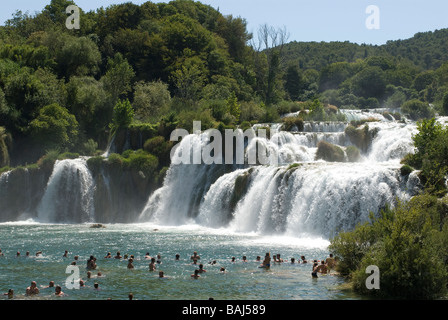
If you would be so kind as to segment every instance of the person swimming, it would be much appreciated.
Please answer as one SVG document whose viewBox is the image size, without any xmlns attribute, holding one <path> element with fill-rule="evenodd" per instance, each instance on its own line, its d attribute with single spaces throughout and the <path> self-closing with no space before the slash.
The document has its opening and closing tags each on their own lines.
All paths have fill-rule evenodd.
<svg viewBox="0 0 448 320">
<path fill-rule="evenodd" d="M 271 259 L 270 254 L 271 253 L 266 253 L 265 257 L 260 267 L 263 268 L 270 268 Z"/>
<path fill-rule="evenodd" d="M 128 263 L 127 268 L 130 269 L 134 269 L 133 260 L 131 257 L 128 261 Z"/>
<path fill-rule="evenodd" d="M 14 291 L 13 289 L 9 289 L 7 293 L 4 293 L 4 295 L 5 295 L 9 298 L 7 299 L 12 299 L 14 296 Z"/>
<path fill-rule="evenodd" d="M 151 258 L 151 263 L 149 265 L 149 271 L 156 271 L 156 262 L 155 258 Z"/>
<path fill-rule="evenodd" d="M 203 268 L 203 264 L 199 264 L 199 273 L 203 273 L 207 271 L 204 269 Z"/>
<path fill-rule="evenodd" d="M 199 273 L 199 269 L 197 269 L 193 272 L 195 273 L 190 276 L 194 279 L 198 279 L 200 277 Z"/>
<path fill-rule="evenodd" d="M 318 278 L 317 273 L 318 263 L 316 262 L 314 262 L 312 269 L 312 274 L 311 272 L 312 278 Z"/>
<path fill-rule="evenodd" d="M 62 293 L 62 289 L 61 286 L 57 285 L 59 286 L 56 286 L 55 291 L 55 295 L 58 296 L 63 296 L 65 295 L 63 291 Z"/>
<path fill-rule="evenodd" d="M 30 286 L 28 287 L 27 287 L 26 291 L 26 295 L 34 295 L 39 294 L 39 288 L 38 290 L 37 285 L 35 281 L 32 281 Z"/>
</svg>

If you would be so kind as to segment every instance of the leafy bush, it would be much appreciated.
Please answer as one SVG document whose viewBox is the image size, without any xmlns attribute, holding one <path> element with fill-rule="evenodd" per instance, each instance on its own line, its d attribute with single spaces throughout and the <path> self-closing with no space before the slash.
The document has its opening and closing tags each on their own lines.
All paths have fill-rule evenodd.
<svg viewBox="0 0 448 320">
<path fill-rule="evenodd" d="M 290 131 L 294 129 L 295 129 L 300 132 L 302 132 L 304 129 L 304 124 L 303 119 L 302 119 L 298 117 L 286 117 L 282 119 L 283 125 L 284 126 L 282 128 L 286 131 Z"/>
<path fill-rule="evenodd" d="M 161 166 L 166 165 L 168 166 L 170 162 L 170 152 L 174 143 L 171 141 L 166 141 L 163 136 L 158 136 L 147 140 L 144 144 L 144 145 L 143 149 L 149 153 L 157 157 Z"/>
<path fill-rule="evenodd" d="M 94 156 L 96 157 L 91 157 L 88 159 L 87 160 L 87 165 L 89 169 L 93 172 L 97 172 L 101 167 L 104 163 L 105 159 L 103 156 Z"/>
<path fill-rule="evenodd" d="M 428 103 L 423 102 L 416 99 L 414 99 L 406 102 L 401 106 L 401 110 L 403 114 L 408 114 L 412 120 L 416 120 L 427 119 L 434 117 L 434 110 L 430 107 Z"/>
<path fill-rule="evenodd" d="M 92 139 L 88 139 L 88 141 L 84 143 L 83 144 L 83 151 L 85 155 L 90 156 L 94 155 L 98 147 L 98 143 L 96 142 Z"/>
<path fill-rule="evenodd" d="M 79 157 L 79 154 L 77 153 L 69 152 L 65 152 L 61 154 L 60 154 L 57 159 L 60 160 L 71 159 L 75 159 Z"/>
<path fill-rule="evenodd" d="M 352 125 L 347 126 L 345 130 L 345 134 L 349 137 L 350 141 L 359 149 L 364 152 L 366 152 L 370 146 L 371 142 L 374 137 L 376 133 L 376 131 L 372 131 L 370 130 L 368 125 L 366 124 L 361 128 L 357 128 Z"/>
<path fill-rule="evenodd" d="M 419 131 L 413 138 L 414 144 L 416 149 L 416 153 L 407 155 L 402 162 L 419 170 L 421 170 L 420 177 L 427 191 L 436 194 L 443 195 L 446 191 L 445 178 L 448 173 L 448 128 L 443 126 L 434 119 L 431 119 L 416 123 Z"/>
<path fill-rule="evenodd" d="M 51 169 L 58 158 L 60 153 L 59 150 L 60 149 L 49 149 L 51 150 L 47 150 L 46 154 L 40 158 L 37 162 L 37 164 L 40 168 L 47 169 Z"/>
<path fill-rule="evenodd" d="M 400 168 L 400 172 L 402 176 L 404 176 L 408 175 L 415 170 L 410 166 L 408 165 L 404 165 Z"/>
<path fill-rule="evenodd" d="M 321 159 L 332 162 L 343 162 L 344 160 L 344 151 L 338 146 L 332 144 L 325 141 L 320 141 L 317 146 L 316 159 L 316 160 Z"/>
<path fill-rule="evenodd" d="M 418 299 L 430 299 L 442 297 L 447 291 L 448 272 L 447 268 L 448 254 L 445 249 L 448 241 L 448 226 L 446 220 L 447 207 L 434 196 L 422 195 L 414 197 L 409 203 L 399 203 L 395 209 L 387 208 L 379 213 L 379 217 L 375 217 L 371 214 L 371 221 L 357 227 L 352 231 L 339 234 L 331 242 L 329 249 L 340 258 L 336 269 L 345 275 L 349 275 L 354 289 L 362 294 L 391 298 Z M 365 271 L 368 265 L 375 265 L 379 267 L 380 273 L 380 290 L 367 290 L 365 283 L 368 276 Z"/>
</svg>

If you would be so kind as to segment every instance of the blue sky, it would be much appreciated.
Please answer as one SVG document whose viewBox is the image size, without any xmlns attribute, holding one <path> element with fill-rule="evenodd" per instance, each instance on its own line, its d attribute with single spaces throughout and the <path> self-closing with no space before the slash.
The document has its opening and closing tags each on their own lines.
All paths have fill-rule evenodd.
<svg viewBox="0 0 448 320">
<path fill-rule="evenodd" d="M 349 41 L 358 43 L 383 44 L 388 40 L 406 39 L 411 37 L 418 32 L 425 32 L 448 27 L 448 1 L 442 0 L 302 0 L 202 0 L 201 2 L 218 9 L 225 15 L 241 16 L 247 20 L 249 31 L 255 34 L 259 26 L 266 23 L 274 27 L 285 27 L 290 34 L 289 41 Z M 43 9 L 45 5 L 49 4 L 51 0 L 16 0 L 3 3 L 0 12 L 0 19 L 2 23 L 11 17 L 17 9 L 32 14 Z M 75 0 L 76 4 L 86 11 L 93 10 L 100 7 L 118 3 L 128 2 L 131 0 Z M 366 9 L 370 4 L 378 7 L 380 14 L 380 29 L 368 30 L 365 24 L 369 14 L 366 14 Z M 132 0 L 131 2 L 138 4 L 146 2 L 146 0 Z M 155 0 L 152 2 L 168 2 Z"/>
</svg>

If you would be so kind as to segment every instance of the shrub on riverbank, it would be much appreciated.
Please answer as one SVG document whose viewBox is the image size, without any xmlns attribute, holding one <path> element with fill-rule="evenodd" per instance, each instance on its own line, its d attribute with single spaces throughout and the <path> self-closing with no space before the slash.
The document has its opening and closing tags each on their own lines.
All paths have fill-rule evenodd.
<svg viewBox="0 0 448 320">
<path fill-rule="evenodd" d="M 371 213 L 371 221 L 364 224 L 349 232 L 341 233 L 331 240 L 330 250 L 341 259 L 336 269 L 342 274 L 349 276 L 353 288 L 356 292 L 383 298 L 426 299 L 440 298 L 447 293 L 448 275 L 448 254 L 445 249 L 448 243 L 447 205 L 430 195 L 415 196 L 409 203 L 401 203 L 394 209 L 387 208 L 379 213 L 379 217 L 375 217 Z M 369 290 L 366 286 L 366 279 L 371 274 L 366 273 L 366 268 L 372 264 L 379 268 L 380 290 Z"/>
</svg>

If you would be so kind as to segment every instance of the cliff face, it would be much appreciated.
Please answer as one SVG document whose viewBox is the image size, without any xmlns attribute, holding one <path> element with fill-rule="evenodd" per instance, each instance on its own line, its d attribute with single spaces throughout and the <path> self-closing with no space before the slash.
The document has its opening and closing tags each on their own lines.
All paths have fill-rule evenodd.
<svg viewBox="0 0 448 320">
<path fill-rule="evenodd" d="M 153 178 L 145 176 L 141 171 L 133 170 L 126 170 L 105 164 L 97 171 L 93 173 L 93 178 L 95 182 L 94 201 L 95 221 L 103 223 L 127 223 L 136 222 L 145 205 L 150 195 L 155 188 L 156 184 Z"/>
<path fill-rule="evenodd" d="M 127 223 L 136 221 L 152 192 L 157 186 L 157 178 L 149 176 L 138 170 L 117 168 L 105 161 L 91 170 L 85 164 L 85 168 L 89 173 L 90 185 L 94 186 L 88 190 L 82 190 L 86 185 L 80 182 L 85 178 L 85 172 L 79 169 L 79 160 L 76 167 L 70 168 L 71 163 L 78 160 L 65 160 L 64 167 L 61 170 L 61 162 L 56 162 L 54 166 L 46 169 L 37 168 L 27 169 L 20 168 L 4 173 L 0 177 L 0 222 L 13 221 L 18 221 L 32 218 L 38 221 L 45 217 L 44 221 L 53 222 L 76 222 Z M 84 203 L 85 199 L 79 198 L 80 193 L 91 199 L 88 204 L 89 208 L 84 205 L 79 205 L 75 202 Z"/>
<path fill-rule="evenodd" d="M 4 173 L 0 176 L 0 222 L 21 220 L 37 216 L 36 215 L 36 209 L 44 193 L 51 171 L 37 168 L 27 169 L 20 168 Z"/>
</svg>

